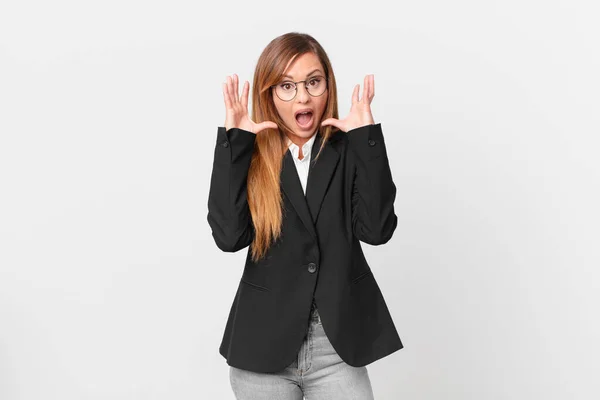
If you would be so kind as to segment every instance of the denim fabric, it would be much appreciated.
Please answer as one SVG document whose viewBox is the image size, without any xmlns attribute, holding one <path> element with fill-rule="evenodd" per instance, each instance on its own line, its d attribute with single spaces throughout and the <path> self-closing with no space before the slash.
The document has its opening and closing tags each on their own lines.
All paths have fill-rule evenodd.
<svg viewBox="0 0 600 400">
<path fill-rule="evenodd" d="M 230 366 L 230 380 L 231 386 L 237 400 L 374 400 L 371 384 L 366 366 L 360 367 L 354 367 L 347 364 L 338 356 L 327 337 L 322 326 L 317 308 L 313 302 L 310 318 L 308 322 L 308 331 L 297 357 L 290 365 L 283 370 L 276 373 L 257 373 Z"/>
</svg>

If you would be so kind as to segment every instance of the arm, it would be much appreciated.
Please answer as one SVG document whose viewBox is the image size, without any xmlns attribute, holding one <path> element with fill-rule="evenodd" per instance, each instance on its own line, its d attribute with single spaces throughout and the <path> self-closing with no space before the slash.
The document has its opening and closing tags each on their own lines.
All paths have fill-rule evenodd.
<svg viewBox="0 0 600 400">
<path fill-rule="evenodd" d="M 394 202 L 396 194 L 396 187 L 393 181 L 384 141 L 381 124 L 372 124 L 353 129 L 347 132 L 350 150 L 354 153 L 355 165 L 354 180 L 352 190 L 352 223 L 354 235 L 360 240 L 371 245 L 379 245 L 388 242 L 392 236 L 397 226 L 397 217 L 394 211 Z"/>
<path fill-rule="evenodd" d="M 226 131 L 224 127 L 218 128 L 208 202 L 208 212 L 207 219 L 212 231 L 212 235 L 218 247 L 224 252 L 235 252 L 249 245 L 254 237 L 254 230 L 247 200 L 247 177 L 256 137 L 254 133 L 238 128 L 232 128 Z"/>
</svg>

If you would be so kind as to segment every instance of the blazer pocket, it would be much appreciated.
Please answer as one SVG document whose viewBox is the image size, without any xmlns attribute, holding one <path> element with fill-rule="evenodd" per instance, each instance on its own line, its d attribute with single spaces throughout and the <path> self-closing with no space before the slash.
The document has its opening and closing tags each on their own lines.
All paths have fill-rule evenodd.
<svg viewBox="0 0 600 400">
<path fill-rule="evenodd" d="M 373 273 L 371 272 L 373 271 L 369 270 L 359 275 L 352 280 L 352 283 L 355 284 L 359 282 Z"/>
<path fill-rule="evenodd" d="M 254 289 L 261 291 L 268 292 L 271 290 L 267 288 L 256 284 L 248 281 L 244 279 L 241 279 L 241 283 L 242 282 L 247 285 Z"/>
</svg>

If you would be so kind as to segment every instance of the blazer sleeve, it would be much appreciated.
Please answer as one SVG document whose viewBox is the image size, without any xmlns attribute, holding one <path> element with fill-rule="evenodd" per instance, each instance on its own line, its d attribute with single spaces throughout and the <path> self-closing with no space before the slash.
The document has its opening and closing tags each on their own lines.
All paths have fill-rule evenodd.
<svg viewBox="0 0 600 400">
<path fill-rule="evenodd" d="M 254 229 L 247 199 L 247 176 L 253 152 L 256 135 L 251 132 L 237 128 L 232 128 L 226 131 L 225 127 L 218 127 L 208 201 L 208 212 L 207 219 L 212 231 L 212 235 L 216 244 L 224 252 L 235 252 L 249 245 L 254 237 Z"/>
<path fill-rule="evenodd" d="M 352 226 L 354 235 L 360 240 L 371 245 L 379 245 L 388 242 L 392 236 L 397 226 L 397 217 L 394 210 L 394 203 L 396 195 L 396 187 L 393 181 L 382 131 L 381 123 L 361 127 L 348 131 L 349 146 L 355 157 L 355 169 L 352 190 Z"/>
</svg>

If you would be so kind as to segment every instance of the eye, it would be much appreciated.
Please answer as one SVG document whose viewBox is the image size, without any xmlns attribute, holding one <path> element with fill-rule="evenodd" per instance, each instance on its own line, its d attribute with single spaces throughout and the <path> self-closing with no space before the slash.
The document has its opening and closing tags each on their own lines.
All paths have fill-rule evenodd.
<svg viewBox="0 0 600 400">
<path fill-rule="evenodd" d="M 313 86 L 317 86 L 320 83 L 321 79 L 322 78 L 314 78 L 309 81 L 309 84 Z"/>
<path fill-rule="evenodd" d="M 282 89 L 288 91 L 288 90 L 292 90 L 294 88 L 293 83 L 289 82 L 284 82 L 279 85 L 279 87 Z"/>
</svg>

